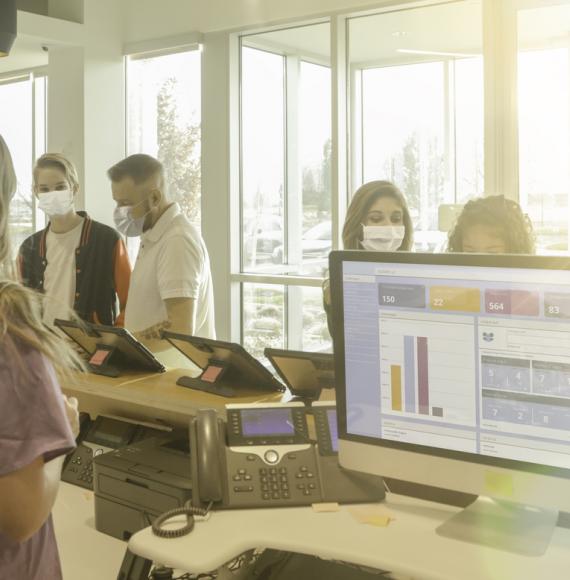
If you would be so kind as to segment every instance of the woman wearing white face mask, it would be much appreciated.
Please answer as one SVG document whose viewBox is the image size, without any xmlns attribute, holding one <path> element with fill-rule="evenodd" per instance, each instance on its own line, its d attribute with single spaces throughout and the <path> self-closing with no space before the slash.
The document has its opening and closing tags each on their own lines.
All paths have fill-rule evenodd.
<svg viewBox="0 0 570 580">
<path fill-rule="evenodd" d="M 411 251 L 413 247 L 413 225 L 406 200 L 402 193 L 395 185 L 388 181 L 379 180 L 364 184 L 356 191 L 347 210 L 342 236 L 344 250 L 393 251 Z M 328 278 L 323 285 L 323 302 L 326 313 L 329 330 L 332 336 L 332 319 L 330 289 Z"/>
<path fill-rule="evenodd" d="M 70 309 L 75 310 L 79 317 L 89 322 L 111 325 L 122 325 L 130 279 L 131 269 L 125 245 L 116 230 L 93 220 L 84 212 L 75 212 L 75 199 L 79 189 L 77 173 L 72 163 L 61 154 L 45 154 L 37 160 L 33 175 L 33 186 L 38 206 L 46 215 L 49 222 L 46 228 L 25 240 L 19 251 L 18 263 L 21 280 L 25 285 L 45 293 L 43 319 L 45 324 L 52 325 L 55 318 L 69 318 Z"/>
</svg>

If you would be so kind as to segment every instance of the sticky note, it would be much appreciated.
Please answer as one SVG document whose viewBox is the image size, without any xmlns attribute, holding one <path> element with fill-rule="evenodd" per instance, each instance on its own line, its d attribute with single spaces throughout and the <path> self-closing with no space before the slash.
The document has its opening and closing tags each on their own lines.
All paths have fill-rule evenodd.
<svg viewBox="0 0 570 580">
<path fill-rule="evenodd" d="M 351 507 L 349 511 L 356 521 L 360 523 L 371 525 L 378 527 L 387 527 L 394 518 L 391 515 L 381 508 L 372 506 L 359 506 L 357 507 Z"/>
<path fill-rule="evenodd" d="M 324 502 L 320 503 L 312 504 L 313 511 L 318 512 L 316 513 L 336 512 L 340 510 L 339 504 L 335 502 Z"/>
<path fill-rule="evenodd" d="M 485 492 L 492 496 L 513 497 L 514 493 L 513 479 L 512 475 L 500 472 L 492 471 L 485 471 Z"/>
</svg>

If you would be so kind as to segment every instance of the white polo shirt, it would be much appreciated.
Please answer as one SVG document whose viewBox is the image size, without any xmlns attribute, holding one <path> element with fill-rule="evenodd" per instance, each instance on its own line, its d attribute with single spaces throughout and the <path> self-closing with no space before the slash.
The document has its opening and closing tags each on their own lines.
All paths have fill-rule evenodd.
<svg viewBox="0 0 570 580">
<path fill-rule="evenodd" d="M 131 277 L 125 316 L 125 327 L 132 332 L 139 332 L 163 322 L 168 318 L 164 300 L 172 298 L 191 298 L 195 300 L 195 308 L 194 335 L 206 338 L 215 338 L 214 309 L 213 289 L 208 252 L 201 235 L 182 213 L 178 204 L 174 203 L 166 210 L 153 227 L 142 235 L 139 251 Z"/>
</svg>

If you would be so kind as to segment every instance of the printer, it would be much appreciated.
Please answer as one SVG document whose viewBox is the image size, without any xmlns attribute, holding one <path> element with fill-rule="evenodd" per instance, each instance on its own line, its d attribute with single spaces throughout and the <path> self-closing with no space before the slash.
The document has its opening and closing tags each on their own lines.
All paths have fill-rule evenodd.
<svg viewBox="0 0 570 580">
<path fill-rule="evenodd" d="M 157 516 L 168 510 L 183 506 L 191 497 L 191 479 L 188 435 L 179 434 L 170 436 L 156 437 L 135 443 L 94 458 L 95 526 L 97 530 L 122 540 L 128 540 L 132 534 L 150 525 Z"/>
</svg>

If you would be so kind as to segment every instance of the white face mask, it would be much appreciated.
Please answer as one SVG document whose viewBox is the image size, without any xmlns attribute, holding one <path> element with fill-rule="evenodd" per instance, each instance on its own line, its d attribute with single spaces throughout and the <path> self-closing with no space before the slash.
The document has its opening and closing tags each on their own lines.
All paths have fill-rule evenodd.
<svg viewBox="0 0 570 580">
<path fill-rule="evenodd" d="M 68 189 L 64 190 L 59 190 L 46 192 L 38 194 L 38 207 L 50 217 L 55 216 L 60 216 L 65 215 L 73 210 L 73 192 Z"/>
<path fill-rule="evenodd" d="M 150 210 L 139 218 L 132 218 L 132 212 L 133 208 L 147 200 L 144 200 L 133 206 L 117 206 L 114 211 L 114 222 L 117 230 L 124 235 L 128 237 L 138 237 L 142 235 L 144 226 L 145 219 Z"/>
<path fill-rule="evenodd" d="M 381 251 L 388 252 L 397 251 L 401 245 L 405 235 L 405 228 L 403 225 L 399 226 L 367 226 L 363 225 L 363 240 L 360 242 L 363 248 L 370 251 Z"/>
</svg>

